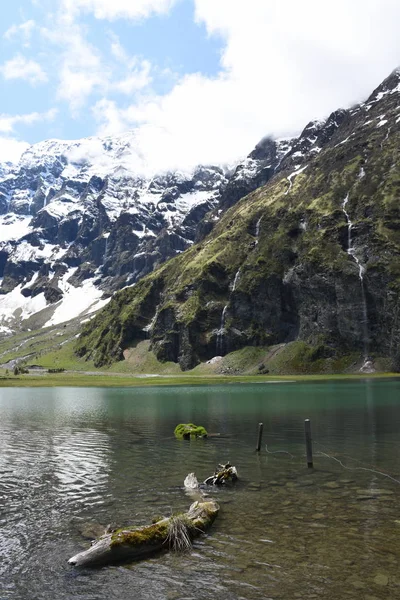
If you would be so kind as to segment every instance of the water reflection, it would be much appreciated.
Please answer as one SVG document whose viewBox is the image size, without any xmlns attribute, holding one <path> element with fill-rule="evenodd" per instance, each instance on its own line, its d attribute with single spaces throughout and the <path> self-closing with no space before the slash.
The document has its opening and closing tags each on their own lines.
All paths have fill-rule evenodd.
<svg viewBox="0 0 400 600">
<path fill-rule="evenodd" d="M 54 436 L 52 440 L 52 455 L 54 467 L 53 475 L 56 482 L 55 487 L 60 495 L 83 502 L 87 505 L 92 505 L 97 502 L 101 502 L 102 498 L 106 492 L 106 486 L 110 471 L 109 456 L 110 452 L 109 443 L 109 436 L 105 433 L 90 429 L 83 431 L 70 430 L 60 435 Z"/>
</svg>

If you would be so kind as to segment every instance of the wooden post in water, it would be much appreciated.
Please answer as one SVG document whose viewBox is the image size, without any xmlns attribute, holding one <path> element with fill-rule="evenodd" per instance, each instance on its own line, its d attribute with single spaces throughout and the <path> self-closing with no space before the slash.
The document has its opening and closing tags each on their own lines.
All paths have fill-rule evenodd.
<svg viewBox="0 0 400 600">
<path fill-rule="evenodd" d="M 306 454 L 307 458 L 307 464 L 308 468 L 313 468 L 312 442 L 311 431 L 311 424 L 310 419 L 306 419 L 304 423 L 305 429 Z"/>
<path fill-rule="evenodd" d="M 258 436 L 258 438 L 256 450 L 258 452 L 260 452 L 262 440 L 263 428 L 263 423 L 259 423 Z"/>
</svg>

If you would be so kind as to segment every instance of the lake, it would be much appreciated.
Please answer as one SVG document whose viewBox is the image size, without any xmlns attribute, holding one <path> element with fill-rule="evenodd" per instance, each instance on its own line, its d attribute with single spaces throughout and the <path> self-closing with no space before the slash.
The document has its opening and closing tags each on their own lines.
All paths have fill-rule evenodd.
<svg viewBox="0 0 400 600">
<path fill-rule="evenodd" d="M 147 599 L 151 600 L 228 599 L 392 599 L 400 596 L 398 565 L 400 550 L 400 495 L 400 425 L 400 380 L 208 386 L 202 387 L 1 389 L 0 407 L 0 600 L 74 600 Z M 134 564 L 81 570 L 68 566 L 67 559 L 89 545 L 95 528 L 149 523 L 153 517 L 187 509 L 191 502 L 183 488 L 184 477 L 193 470 L 200 481 L 212 474 L 217 464 L 229 461 L 238 468 L 238 484 L 211 490 L 221 504 L 220 514 L 208 534 L 195 541 L 192 551 L 182 554 L 164 553 Z M 180 422 L 193 422 L 220 436 L 190 442 L 175 440 L 173 430 Z M 306 469 L 303 421 L 310 417 L 314 442 L 314 470 Z M 263 450 L 255 453 L 258 424 L 264 422 Z"/>
</svg>

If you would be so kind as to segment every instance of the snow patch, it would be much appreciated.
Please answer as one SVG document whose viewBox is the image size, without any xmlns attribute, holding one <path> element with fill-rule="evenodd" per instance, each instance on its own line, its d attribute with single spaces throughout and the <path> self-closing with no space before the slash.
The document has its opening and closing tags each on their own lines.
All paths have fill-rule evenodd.
<svg viewBox="0 0 400 600">
<path fill-rule="evenodd" d="M 15 322 L 24 320 L 28 318 L 32 315 L 44 309 L 48 305 L 43 292 L 34 297 L 26 297 L 22 295 L 21 290 L 34 282 L 33 278 L 30 282 L 25 285 L 21 284 L 5 295 L 0 297 L 0 317 L 2 325 L 7 327 Z"/>
<path fill-rule="evenodd" d="M 18 240 L 33 231 L 33 229 L 30 225 L 31 217 L 21 216 L 14 214 L 8 214 L 0 216 L 0 242 L 12 241 L 13 240 Z"/>
<path fill-rule="evenodd" d="M 57 219 L 61 219 L 66 217 L 73 211 L 83 211 L 83 206 L 77 203 L 76 200 L 71 198 L 70 201 L 65 201 L 66 196 L 63 196 L 64 200 L 55 200 L 45 206 L 40 212 L 44 211 Z"/>
<path fill-rule="evenodd" d="M 45 243 L 41 246 L 33 246 L 25 240 L 19 243 L 19 244 L 11 254 L 9 258 L 10 261 L 15 263 L 22 262 L 33 262 L 44 259 L 49 259 L 59 252 L 59 247 L 54 245 Z"/>
<path fill-rule="evenodd" d="M 80 315 L 90 313 L 100 309 L 108 303 L 110 299 L 101 300 L 103 292 L 95 287 L 92 279 L 85 280 L 80 287 L 75 287 L 67 282 L 78 268 L 70 268 L 64 275 L 58 284 L 64 295 L 62 300 L 56 305 L 57 307 L 52 317 L 44 326 L 56 325 L 70 320 Z"/>
<path fill-rule="evenodd" d="M 285 195 L 287 195 L 291 189 L 293 185 L 293 178 L 303 172 L 308 166 L 307 164 L 306 166 L 299 168 L 301 167 L 297 167 L 297 169 L 288 176 L 287 179 L 289 182 L 289 186 L 286 192 L 285 191 Z"/>
</svg>

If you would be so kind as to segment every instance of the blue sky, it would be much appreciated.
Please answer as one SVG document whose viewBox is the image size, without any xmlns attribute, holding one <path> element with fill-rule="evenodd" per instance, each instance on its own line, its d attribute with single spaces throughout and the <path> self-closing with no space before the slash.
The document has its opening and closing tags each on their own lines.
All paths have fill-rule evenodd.
<svg viewBox="0 0 400 600">
<path fill-rule="evenodd" d="M 347 106 L 363 98 L 394 68 L 400 64 L 400 37 L 396 28 L 400 18 L 400 6 L 397 0 L 311 0 L 301 3 L 295 0 L 135 0 L 21 0 L 0 4 L 0 160 L 16 160 L 26 145 L 50 138 L 74 139 L 92 135 L 112 135 L 134 129 L 137 150 L 155 170 L 190 165 L 200 162 L 230 162 L 248 153 L 264 134 L 282 136 L 297 133 L 310 119 L 323 117 L 340 106 Z"/>
<path fill-rule="evenodd" d="M 29 0 L 23 0 L 17 3 L 5 3 L 1 8 L 2 36 L 0 40 L 1 63 L 7 65 L 17 56 L 40 65 L 41 71 L 32 72 L 32 66 L 17 78 L 17 64 L 14 78 L 11 69 L 4 71 L 0 83 L 1 113 L 6 115 L 41 113 L 57 109 L 57 118 L 41 119 L 29 125 L 23 122 L 16 124 L 14 130 L 17 136 L 32 143 L 51 137 L 70 139 L 93 135 L 96 130 L 96 121 L 90 109 L 105 94 L 100 86 L 86 96 L 84 104 L 78 109 L 71 108 L 69 98 L 59 98 L 59 73 L 62 45 L 43 34 L 43 29 L 53 29 L 53 24 L 57 19 L 56 3 L 46 1 L 34 3 Z M 137 57 L 140 72 L 140 61 L 148 61 L 151 65 L 146 84 L 123 94 L 117 88 L 107 90 L 107 98 L 116 102 L 120 108 L 127 108 L 138 94 L 167 94 L 179 78 L 186 74 L 198 72 L 210 77 L 218 74 L 222 40 L 217 36 L 208 36 L 204 24 L 194 22 L 194 4 L 188 0 L 176 4 L 169 13 L 138 20 L 122 19 L 111 21 L 96 19 L 93 14 L 82 14 L 79 20 L 80 35 L 99 56 L 104 66 L 111 70 L 113 79 L 122 81 L 130 76 L 127 63 L 113 56 L 112 45 L 118 44 L 127 57 Z"/>
</svg>

